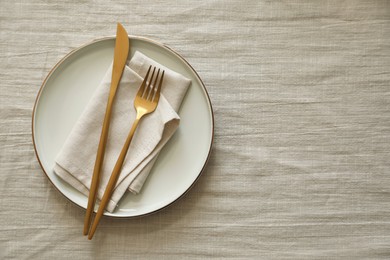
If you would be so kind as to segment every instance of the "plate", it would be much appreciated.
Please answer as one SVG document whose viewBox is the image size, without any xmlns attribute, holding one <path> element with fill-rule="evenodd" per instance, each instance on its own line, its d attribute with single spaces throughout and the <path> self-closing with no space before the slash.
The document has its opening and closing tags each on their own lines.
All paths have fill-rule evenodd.
<svg viewBox="0 0 390 260">
<path fill-rule="evenodd" d="M 187 61 L 167 46 L 143 37 L 129 36 L 131 48 L 131 56 L 138 50 L 163 65 L 191 79 L 192 83 L 184 99 L 179 112 L 181 119 L 180 126 L 172 138 L 162 150 L 140 194 L 136 195 L 130 193 L 126 193 L 113 213 L 105 212 L 106 216 L 121 217 L 133 217 L 153 213 L 173 203 L 189 190 L 201 174 L 209 158 L 213 141 L 214 125 L 213 112 L 209 96 L 202 81 L 196 72 Z M 88 198 L 55 175 L 53 169 L 56 157 L 75 123 L 112 62 L 116 37 L 106 37 L 94 41 L 75 49 L 58 62 L 50 72 L 44 81 L 40 89 L 35 102 L 32 121 L 32 133 L 35 152 L 39 162 L 45 174 L 58 191 L 71 201 L 82 208 L 86 208 Z"/>
</svg>

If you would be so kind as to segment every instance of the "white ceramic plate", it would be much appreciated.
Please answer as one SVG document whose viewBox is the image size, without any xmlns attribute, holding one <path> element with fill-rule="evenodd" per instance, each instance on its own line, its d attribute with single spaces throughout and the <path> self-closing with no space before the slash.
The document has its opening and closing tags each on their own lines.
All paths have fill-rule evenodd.
<svg viewBox="0 0 390 260">
<path fill-rule="evenodd" d="M 145 38 L 129 36 L 131 44 L 131 56 L 137 50 L 152 58 L 161 64 L 191 79 L 192 83 L 180 109 L 181 122 L 177 131 L 167 145 L 163 148 L 151 173 L 140 194 L 136 195 L 128 193 L 122 199 L 117 210 L 113 213 L 105 213 L 105 215 L 117 217 L 131 217 L 145 215 L 161 209 L 171 204 L 183 195 L 197 180 L 204 168 L 209 157 L 213 140 L 213 113 L 209 97 L 201 80 L 193 68 L 178 54 L 166 46 Z M 94 41 L 74 50 L 57 63 L 45 79 L 37 96 L 33 112 L 32 133 L 36 154 L 43 170 L 55 187 L 66 197 L 79 206 L 86 208 L 87 202 L 87 197 L 70 186 L 54 174 L 53 169 L 55 158 L 79 116 L 112 62 L 115 43 L 115 37 L 109 37 Z"/>
</svg>

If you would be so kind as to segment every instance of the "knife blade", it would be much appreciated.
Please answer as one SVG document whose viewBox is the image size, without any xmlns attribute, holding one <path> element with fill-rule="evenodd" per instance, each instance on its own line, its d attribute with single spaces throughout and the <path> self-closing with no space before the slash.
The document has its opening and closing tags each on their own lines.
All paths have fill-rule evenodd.
<svg viewBox="0 0 390 260">
<path fill-rule="evenodd" d="M 91 222 L 92 214 L 95 205 L 98 186 L 99 186 L 100 174 L 104 158 L 105 150 L 109 129 L 112 107 L 118 86 L 128 57 L 130 45 L 128 35 L 122 24 L 118 23 L 117 28 L 115 44 L 113 65 L 110 89 L 102 129 L 97 153 L 92 178 L 88 199 L 87 211 L 85 216 L 83 234 L 87 235 L 89 231 Z"/>
</svg>

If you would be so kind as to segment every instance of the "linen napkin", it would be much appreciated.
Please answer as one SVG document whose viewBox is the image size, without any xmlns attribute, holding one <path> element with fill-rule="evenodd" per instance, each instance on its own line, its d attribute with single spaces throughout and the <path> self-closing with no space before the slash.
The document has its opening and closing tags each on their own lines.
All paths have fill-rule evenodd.
<svg viewBox="0 0 390 260">
<path fill-rule="evenodd" d="M 110 176 L 132 124 L 136 116 L 136 112 L 133 105 L 136 94 L 150 65 L 152 65 L 165 70 L 164 79 L 159 103 L 155 111 L 142 119 L 134 135 L 121 171 L 118 181 L 107 208 L 110 212 L 114 211 L 119 201 L 128 189 L 135 194 L 139 193 L 160 151 L 178 128 L 180 119 L 177 113 L 191 81 L 183 76 L 163 66 L 141 53 L 136 52 L 124 70 L 113 104 L 110 126 L 97 196 L 101 199 Z M 88 196 L 104 116 L 110 87 L 112 64 L 102 81 L 69 135 L 55 161 L 54 171 L 62 179 L 81 192 Z"/>
</svg>

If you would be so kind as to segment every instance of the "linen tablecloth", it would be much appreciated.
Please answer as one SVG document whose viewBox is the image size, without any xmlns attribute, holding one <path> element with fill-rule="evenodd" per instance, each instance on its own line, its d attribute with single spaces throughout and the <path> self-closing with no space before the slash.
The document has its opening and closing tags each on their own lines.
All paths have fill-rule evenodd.
<svg viewBox="0 0 390 260">
<path fill-rule="evenodd" d="M 370 0 L 352 1 L 221 1 L 100 1 L 74 1 L 23 0 L 0 2 L 0 171 L 0 259 L 194 259 L 198 258 L 213 259 L 390 259 L 390 2 Z M 34 101 L 43 80 L 55 63 L 73 49 L 96 38 L 115 34 L 116 22 L 122 22 L 130 34 L 145 36 L 166 44 L 186 58 L 203 80 L 212 101 L 215 119 L 214 145 L 209 163 L 198 182 L 182 199 L 160 212 L 146 217 L 123 220 L 104 218 L 94 239 L 90 242 L 81 234 L 85 211 L 71 203 L 51 185 L 37 162 L 31 136 L 31 118 Z"/>
</svg>

